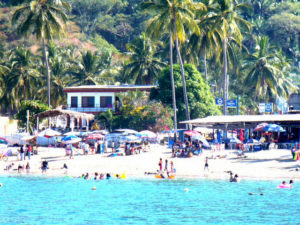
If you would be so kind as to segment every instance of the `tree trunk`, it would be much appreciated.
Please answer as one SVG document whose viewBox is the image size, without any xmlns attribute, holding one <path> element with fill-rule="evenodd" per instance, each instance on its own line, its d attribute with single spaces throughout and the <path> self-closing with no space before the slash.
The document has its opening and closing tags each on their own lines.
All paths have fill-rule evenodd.
<svg viewBox="0 0 300 225">
<path fill-rule="evenodd" d="M 169 40 L 170 60 L 170 69 L 171 79 L 172 95 L 173 111 L 174 117 L 173 115 L 174 121 L 174 131 L 175 129 L 174 136 L 176 142 L 176 138 L 177 122 L 177 111 L 176 102 L 175 87 L 174 83 L 173 66 L 173 57 L 172 40 L 172 31 L 170 26 L 169 31 Z"/>
<path fill-rule="evenodd" d="M 43 49 L 44 59 L 46 67 L 47 75 L 47 99 L 48 107 L 50 108 L 51 103 L 50 102 L 50 75 L 48 60 L 46 49 L 45 38 L 42 39 L 43 45 Z"/>
<path fill-rule="evenodd" d="M 226 115 L 227 115 L 227 95 L 228 97 L 227 88 L 227 58 L 226 39 L 224 36 L 223 45 L 223 62 L 224 66 L 223 71 L 223 77 L 224 81 L 223 86 L 223 101 L 224 99 L 223 106 L 223 114 Z"/>
<path fill-rule="evenodd" d="M 175 34 L 175 39 L 176 49 L 180 65 L 182 79 L 183 87 L 183 91 L 184 99 L 186 110 L 186 120 L 190 120 L 189 107 L 187 95 L 186 86 L 185 78 L 183 64 L 179 48 L 178 40 L 177 27 L 177 21 L 175 9 L 173 9 L 174 28 Z"/>
<path fill-rule="evenodd" d="M 204 44 L 204 57 L 203 55 L 204 65 L 205 79 L 206 83 L 207 81 L 207 67 L 206 52 L 206 47 Z"/>
</svg>

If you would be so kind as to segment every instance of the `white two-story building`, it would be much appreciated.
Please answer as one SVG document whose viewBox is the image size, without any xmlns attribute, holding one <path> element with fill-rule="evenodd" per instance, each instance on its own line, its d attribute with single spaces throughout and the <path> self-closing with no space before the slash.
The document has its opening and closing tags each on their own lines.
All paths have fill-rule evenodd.
<svg viewBox="0 0 300 225">
<path fill-rule="evenodd" d="M 64 88 L 64 92 L 67 94 L 67 109 L 70 110 L 81 112 L 97 114 L 101 112 L 105 112 L 110 108 L 113 112 L 118 111 L 118 106 L 121 104 L 115 104 L 118 102 L 118 98 L 116 97 L 116 93 L 134 91 L 145 91 L 150 92 L 152 88 L 157 87 L 152 85 L 85 85 L 87 86 L 68 87 Z"/>
</svg>

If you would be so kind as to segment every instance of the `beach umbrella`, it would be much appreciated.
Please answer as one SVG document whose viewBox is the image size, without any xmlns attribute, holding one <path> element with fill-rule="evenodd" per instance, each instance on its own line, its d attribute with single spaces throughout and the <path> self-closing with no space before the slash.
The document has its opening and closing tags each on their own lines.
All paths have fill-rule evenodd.
<svg viewBox="0 0 300 225">
<path fill-rule="evenodd" d="M 246 143 L 255 143 L 253 144 L 258 143 L 259 143 L 259 141 L 255 139 L 250 139 L 246 141 L 248 142 Z"/>
<path fill-rule="evenodd" d="M 29 136 L 25 136 L 20 139 L 23 141 L 29 141 L 34 139 L 35 137 L 36 139 L 36 136 L 30 135 Z"/>
<path fill-rule="evenodd" d="M 40 132 L 37 136 L 41 137 L 45 137 L 49 138 L 57 136 L 59 136 L 62 134 L 59 132 L 51 129 L 47 129 L 45 130 Z"/>
<path fill-rule="evenodd" d="M 108 134 L 110 133 L 106 130 L 94 130 L 93 132 L 94 134 L 98 133 L 104 135 Z"/>
<path fill-rule="evenodd" d="M 260 124 L 259 124 L 255 127 L 253 131 L 263 131 L 264 127 L 265 127 L 269 124 L 267 123 L 262 123 Z"/>
<path fill-rule="evenodd" d="M 194 130 L 203 134 L 206 134 L 213 133 L 213 129 L 204 127 L 198 127 L 194 128 Z"/>
<path fill-rule="evenodd" d="M 0 136 L 0 144 L 5 144 L 5 146 L 8 142 L 5 138 L 1 138 Z"/>
<path fill-rule="evenodd" d="M 96 133 L 98 134 L 91 134 L 85 139 L 88 140 L 97 140 L 104 139 L 104 136 L 102 134 Z"/>
<path fill-rule="evenodd" d="M 184 131 L 184 134 L 190 136 L 191 137 L 200 135 L 197 131 L 193 130 L 187 130 L 189 131 Z"/>
<path fill-rule="evenodd" d="M 280 126 L 276 124 L 269 124 L 263 128 L 263 131 L 268 132 L 285 132 L 285 130 Z"/>
<path fill-rule="evenodd" d="M 229 143 L 233 143 L 242 144 L 241 140 L 237 139 L 239 138 L 233 137 L 229 139 Z"/>
<path fill-rule="evenodd" d="M 137 134 L 138 132 L 134 130 L 130 129 L 118 129 L 114 131 L 119 132 L 126 134 Z"/>
<path fill-rule="evenodd" d="M 206 138 L 199 134 L 197 135 L 192 137 L 192 139 L 194 139 L 198 140 L 202 142 L 203 146 L 207 147 L 211 147 L 210 146 L 206 139 L 204 139 Z"/>
<path fill-rule="evenodd" d="M 0 140 L 4 140 L 2 141 L 8 142 L 7 139 L 6 139 L 2 137 L 0 137 Z"/>
<path fill-rule="evenodd" d="M 154 132 L 146 130 L 140 132 L 136 135 L 138 136 L 152 138 L 156 138 L 157 136 Z"/>
<path fill-rule="evenodd" d="M 76 132 L 72 131 L 70 132 L 65 133 L 62 135 L 67 136 L 71 135 L 76 136 L 81 136 L 79 135 L 80 133 L 81 132 Z"/>
<path fill-rule="evenodd" d="M 71 144 L 80 142 L 82 139 L 76 136 L 73 135 L 69 135 L 64 137 L 61 139 L 61 142 L 68 144 Z"/>
<path fill-rule="evenodd" d="M 129 135 L 127 136 L 123 136 L 122 139 L 123 141 L 130 142 L 138 141 L 139 139 L 137 136 L 133 135 Z"/>
</svg>

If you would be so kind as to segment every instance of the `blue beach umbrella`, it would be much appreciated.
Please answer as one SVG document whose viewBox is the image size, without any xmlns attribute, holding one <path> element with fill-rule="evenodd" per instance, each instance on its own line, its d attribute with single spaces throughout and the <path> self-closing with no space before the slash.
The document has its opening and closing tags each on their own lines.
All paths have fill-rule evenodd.
<svg viewBox="0 0 300 225">
<path fill-rule="evenodd" d="M 255 139 L 249 139 L 249 141 L 248 139 L 246 143 L 251 143 L 256 144 L 254 143 L 259 143 L 259 141 Z"/>
<path fill-rule="evenodd" d="M 69 135 L 64 137 L 61 139 L 61 143 L 62 142 L 69 144 L 76 143 L 81 141 L 81 138 L 78 137 L 74 135 Z"/>
<path fill-rule="evenodd" d="M 285 132 L 285 130 L 280 126 L 276 124 L 269 124 L 263 128 L 263 131 L 268 132 Z"/>
<path fill-rule="evenodd" d="M 233 137 L 229 139 L 229 143 L 233 143 L 242 144 L 242 141 L 235 137 Z"/>
</svg>

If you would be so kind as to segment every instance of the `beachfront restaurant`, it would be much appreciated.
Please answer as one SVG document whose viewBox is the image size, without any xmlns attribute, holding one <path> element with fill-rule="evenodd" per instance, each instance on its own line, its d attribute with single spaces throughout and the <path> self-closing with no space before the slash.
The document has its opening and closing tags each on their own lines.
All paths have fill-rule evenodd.
<svg viewBox="0 0 300 225">
<path fill-rule="evenodd" d="M 209 116 L 204 118 L 200 118 L 181 122 L 180 123 L 189 125 L 193 127 L 204 127 L 213 129 L 215 133 L 219 130 L 242 130 L 248 134 L 248 138 L 254 138 L 258 140 L 262 137 L 266 138 L 266 142 L 272 142 L 276 143 L 278 148 L 291 148 L 293 144 L 300 141 L 300 114 L 280 114 L 278 115 L 239 115 L 217 116 Z M 254 128 L 261 124 L 275 124 L 281 126 L 284 130 L 284 132 L 271 132 L 255 131 Z"/>
</svg>

